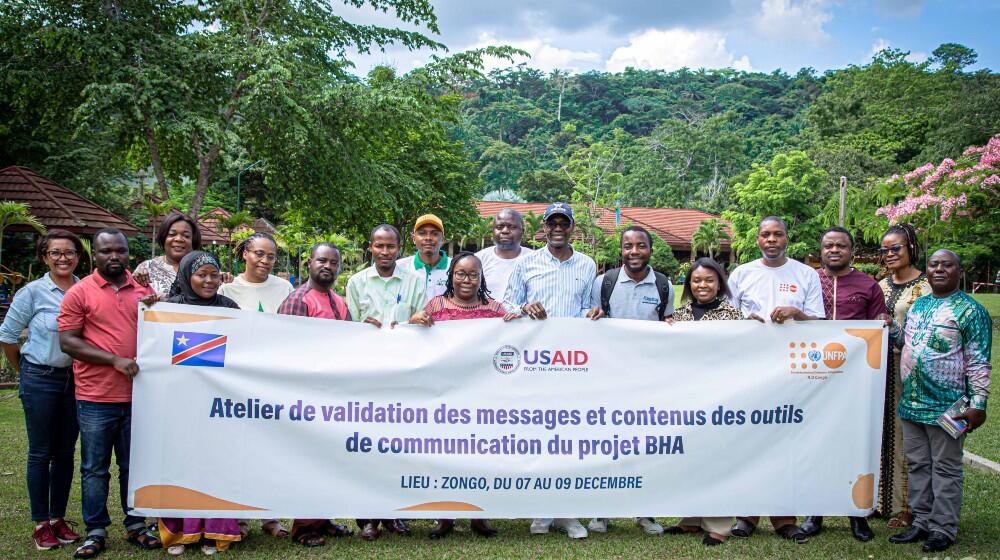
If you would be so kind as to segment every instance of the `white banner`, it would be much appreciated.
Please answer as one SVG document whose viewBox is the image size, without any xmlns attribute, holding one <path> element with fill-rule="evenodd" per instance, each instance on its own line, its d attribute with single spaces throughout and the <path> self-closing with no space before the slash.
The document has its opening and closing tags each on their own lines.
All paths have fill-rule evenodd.
<svg viewBox="0 0 1000 560">
<path fill-rule="evenodd" d="M 665 324 L 645 321 L 561 319 L 530 321 L 471 320 L 377 330 L 372 325 L 223 309 L 160 304 L 139 314 L 139 373 L 134 388 L 129 504 L 143 515 L 204 517 L 387 518 L 485 517 L 489 518 L 770 515 L 865 515 L 871 511 L 878 482 L 887 342 L 885 330 L 877 321 L 820 321 L 779 325 L 745 321 Z"/>
</svg>

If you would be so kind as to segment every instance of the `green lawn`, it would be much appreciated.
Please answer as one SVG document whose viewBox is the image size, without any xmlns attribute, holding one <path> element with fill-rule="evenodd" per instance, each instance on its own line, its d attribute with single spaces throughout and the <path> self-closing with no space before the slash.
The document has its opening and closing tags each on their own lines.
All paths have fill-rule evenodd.
<svg viewBox="0 0 1000 560">
<path fill-rule="evenodd" d="M 1000 294 L 978 294 L 974 296 L 976 300 L 983 304 L 994 319 L 993 339 L 991 361 L 992 366 L 991 385 L 991 397 L 988 407 L 986 424 L 967 438 L 965 448 L 972 452 L 1000 463 L 1000 390 L 997 386 L 1000 380 L 1000 334 L 997 318 L 1000 318 Z"/>
<path fill-rule="evenodd" d="M 643 534 L 628 520 L 616 520 L 612 531 L 604 535 L 595 535 L 583 542 L 572 542 L 563 535 L 533 536 L 528 533 L 528 520 L 498 521 L 494 524 L 501 532 L 499 538 L 488 540 L 473 537 L 465 523 L 460 523 L 458 533 L 442 542 L 431 541 L 426 537 L 432 523 L 425 521 L 412 523 L 415 535 L 409 538 L 390 536 L 371 544 L 356 537 L 333 541 L 323 548 L 305 549 L 286 540 L 278 541 L 261 536 L 256 530 L 247 541 L 236 545 L 225 557 L 257 559 L 310 558 L 562 558 L 745 558 L 757 560 L 764 558 L 793 558 L 797 560 L 843 558 L 919 558 L 923 557 L 917 545 L 891 545 L 885 539 L 891 533 L 879 519 L 872 522 L 878 538 L 871 543 L 857 543 L 849 537 L 846 519 L 829 519 L 827 531 L 804 546 L 781 540 L 764 530 L 751 540 L 732 539 L 723 546 L 711 549 L 700 544 L 700 539 L 689 536 L 650 537 Z M 20 404 L 13 391 L 2 391 L 0 395 L 0 437 L 4 443 L 0 450 L 0 559 L 46 558 L 68 558 L 71 551 L 39 552 L 35 550 L 30 539 L 31 525 L 24 477 L 26 441 Z M 966 469 L 965 498 L 958 545 L 949 552 L 952 558 L 1000 558 L 1000 517 L 996 513 L 1000 497 L 1000 476 Z M 142 552 L 124 543 L 121 525 L 114 525 L 109 543 L 111 549 L 101 558 L 167 558 L 163 552 Z M 78 481 L 71 498 L 69 519 L 80 521 Z M 120 520 L 117 501 L 112 497 L 112 518 Z M 186 558 L 201 557 L 200 551 L 187 551 Z M 672 523 L 673 519 L 660 519 L 664 523 Z"/>
</svg>

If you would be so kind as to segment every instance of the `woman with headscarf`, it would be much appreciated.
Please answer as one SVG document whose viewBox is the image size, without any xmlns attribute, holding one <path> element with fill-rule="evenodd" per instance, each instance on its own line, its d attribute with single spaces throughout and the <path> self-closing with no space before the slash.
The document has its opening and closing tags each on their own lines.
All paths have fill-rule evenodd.
<svg viewBox="0 0 1000 560">
<path fill-rule="evenodd" d="M 178 267 L 176 279 L 165 302 L 190 305 L 239 309 L 239 306 L 232 300 L 217 293 L 221 284 L 221 268 L 217 259 L 211 254 L 201 251 L 192 251 L 181 259 Z M 234 542 L 242 540 L 238 520 L 225 518 L 160 518 L 159 523 L 160 536 L 164 547 L 170 555 L 180 555 L 184 553 L 186 545 L 202 543 L 202 549 L 205 554 L 212 554 L 226 550 Z"/>
<path fill-rule="evenodd" d="M 494 318 L 502 318 L 506 321 L 516 318 L 518 314 L 508 313 L 499 302 L 490 297 L 482 271 L 482 264 L 478 257 L 469 252 L 461 252 L 453 258 L 447 273 L 446 288 L 444 293 L 431 299 L 422 310 L 412 316 L 409 322 L 430 327 L 437 321 Z M 430 538 L 435 539 L 443 538 L 454 530 L 454 519 L 439 519 L 430 533 Z M 497 534 L 496 530 L 491 527 L 486 519 L 473 519 L 470 523 L 472 531 L 478 535 L 489 538 Z"/>
</svg>

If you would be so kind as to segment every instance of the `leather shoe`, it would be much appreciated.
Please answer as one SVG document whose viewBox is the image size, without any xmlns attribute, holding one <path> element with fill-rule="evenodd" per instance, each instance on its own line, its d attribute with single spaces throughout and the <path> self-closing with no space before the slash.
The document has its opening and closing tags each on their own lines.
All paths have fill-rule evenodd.
<svg viewBox="0 0 1000 560">
<path fill-rule="evenodd" d="M 854 539 L 863 542 L 871 541 L 875 536 L 866 519 L 862 517 L 849 517 L 851 532 Z"/>
<path fill-rule="evenodd" d="M 454 527 L 454 520 L 448 519 L 439 519 L 436 524 L 429 533 L 429 538 L 434 539 L 440 539 L 445 537 L 453 531 Z"/>
<path fill-rule="evenodd" d="M 406 536 L 411 536 L 411 531 L 402 519 L 394 519 L 392 520 L 383 520 L 382 523 L 383 527 L 396 534 Z"/>
<path fill-rule="evenodd" d="M 911 526 L 909 529 L 891 536 L 887 539 L 892 543 L 897 544 L 907 544 L 926 540 L 928 537 L 928 532 L 915 526 Z"/>
<path fill-rule="evenodd" d="M 954 543 L 954 541 L 942 532 L 934 531 L 930 535 L 922 547 L 922 552 L 939 552 L 949 549 Z"/>
<path fill-rule="evenodd" d="M 489 523 L 487 519 L 474 519 L 470 521 L 470 527 L 473 533 L 485 538 L 491 538 L 496 536 L 497 532 Z"/>
<path fill-rule="evenodd" d="M 352 530 L 343 525 L 328 521 L 324 528 L 324 534 L 330 536 L 338 538 L 343 537 L 348 537 L 354 534 Z"/>
<path fill-rule="evenodd" d="M 743 519 L 738 519 L 731 530 L 731 534 L 736 537 L 743 538 L 749 538 L 755 532 L 755 527 L 749 522 Z"/>
<path fill-rule="evenodd" d="M 823 525 L 823 516 L 807 516 L 803 523 L 800 526 L 801 531 L 806 535 L 810 537 L 816 536 L 822 531 Z"/>
<path fill-rule="evenodd" d="M 378 525 L 378 521 L 374 522 L 370 522 L 366 523 L 363 527 L 360 535 L 362 539 L 369 541 L 373 541 L 377 539 L 380 535 L 380 531 Z"/>
<path fill-rule="evenodd" d="M 798 544 L 806 544 L 809 540 L 809 536 L 804 533 L 799 526 L 793 524 L 789 524 L 775 530 L 775 533 L 783 538 L 793 541 Z"/>
</svg>

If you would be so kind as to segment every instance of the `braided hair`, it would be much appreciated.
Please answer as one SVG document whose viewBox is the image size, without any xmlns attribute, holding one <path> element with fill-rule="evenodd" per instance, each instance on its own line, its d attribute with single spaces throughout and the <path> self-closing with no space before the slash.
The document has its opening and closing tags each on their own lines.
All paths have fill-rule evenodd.
<svg viewBox="0 0 1000 560">
<path fill-rule="evenodd" d="M 277 244 L 273 236 L 266 232 L 255 232 L 236 246 L 234 250 L 234 257 L 241 262 L 245 262 L 244 254 L 251 246 L 254 240 L 259 239 L 264 239 L 269 241 L 274 244 L 276 250 L 277 248 Z"/>
<path fill-rule="evenodd" d="M 891 225 L 883 236 L 883 240 L 886 236 L 898 234 L 904 236 L 906 240 L 906 245 L 911 266 L 918 267 L 919 256 L 916 230 L 910 223 Z"/>
<path fill-rule="evenodd" d="M 446 287 L 443 297 L 453 297 L 455 292 L 454 289 L 454 273 L 455 267 L 461 260 L 472 257 L 479 264 L 480 270 L 480 282 L 478 290 L 478 296 L 482 304 L 488 304 L 490 293 L 487 288 L 485 277 L 482 273 L 482 264 L 480 260 L 474 253 L 466 251 L 461 251 L 452 259 L 447 274 Z"/>
</svg>

